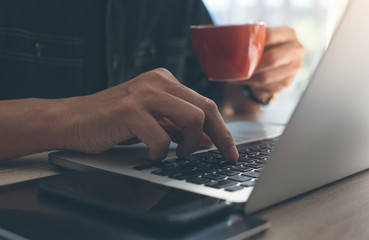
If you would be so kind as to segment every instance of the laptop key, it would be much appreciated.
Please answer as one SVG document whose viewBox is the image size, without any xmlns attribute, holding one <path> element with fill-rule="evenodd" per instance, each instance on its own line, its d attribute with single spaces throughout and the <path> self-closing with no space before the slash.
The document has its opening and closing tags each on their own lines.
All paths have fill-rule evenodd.
<svg viewBox="0 0 369 240">
<path fill-rule="evenodd" d="M 256 182 L 257 181 L 252 181 L 251 180 L 241 183 L 241 186 L 246 187 L 248 187 L 255 186 Z"/>
<path fill-rule="evenodd" d="M 258 172 L 252 171 L 248 171 L 250 172 L 246 172 L 241 175 L 254 178 L 258 178 L 260 175 L 260 173 Z"/>
<path fill-rule="evenodd" d="M 148 164 L 143 164 L 133 167 L 133 169 L 138 170 L 144 170 L 152 168 L 154 166 L 150 163 Z"/>
<path fill-rule="evenodd" d="M 239 173 L 238 171 L 234 171 L 226 169 L 222 169 L 222 170 L 217 171 L 217 173 L 229 176 L 231 176 L 239 174 Z"/>
<path fill-rule="evenodd" d="M 247 163 L 249 164 L 245 164 L 244 166 L 252 168 L 260 168 L 266 166 L 264 164 L 256 163 Z"/>
<path fill-rule="evenodd" d="M 202 158 L 195 155 L 190 155 L 186 157 L 183 159 L 190 161 L 192 161 L 201 160 Z"/>
<path fill-rule="evenodd" d="M 267 162 L 267 160 L 257 160 L 256 163 L 266 164 Z"/>
<path fill-rule="evenodd" d="M 211 165 L 207 165 L 202 167 L 197 167 L 198 170 L 199 168 L 199 170 L 204 172 L 205 173 L 214 173 L 219 169 L 215 167 L 214 167 Z"/>
<path fill-rule="evenodd" d="M 204 178 L 207 178 L 212 180 L 216 180 L 225 179 L 226 176 L 225 175 L 215 174 L 212 173 L 210 174 L 203 175 Z"/>
<path fill-rule="evenodd" d="M 185 159 L 177 159 L 176 164 L 180 166 L 190 166 L 188 164 L 191 162 Z"/>
<path fill-rule="evenodd" d="M 239 161 L 242 162 L 252 162 L 258 160 L 252 157 L 244 156 L 245 157 L 241 157 L 237 160 Z"/>
<path fill-rule="evenodd" d="M 235 166 L 234 164 L 226 161 L 223 161 L 218 163 L 212 164 L 213 167 L 217 169 L 230 168 L 233 166 Z"/>
<path fill-rule="evenodd" d="M 236 181 L 226 180 L 218 180 L 220 181 L 216 181 L 210 182 L 206 184 L 205 185 L 209 187 L 221 189 L 219 188 L 226 188 L 237 184 L 237 182 Z"/>
<path fill-rule="evenodd" d="M 206 184 L 211 182 L 211 180 L 206 178 L 198 177 L 194 177 L 192 178 L 186 179 L 187 182 L 198 184 Z"/>
<path fill-rule="evenodd" d="M 217 153 L 209 152 L 200 152 L 202 153 L 193 154 L 196 156 L 203 158 L 210 158 L 217 157 L 221 157 L 223 156 Z"/>
<path fill-rule="evenodd" d="M 224 190 L 231 192 L 239 191 L 240 190 L 244 189 L 244 186 L 232 186 L 227 188 Z"/>
<path fill-rule="evenodd" d="M 192 177 L 197 177 L 204 174 L 203 172 L 197 169 L 195 169 L 189 172 L 183 173 L 183 174 L 185 177 L 185 179 L 194 178 Z"/>
<path fill-rule="evenodd" d="M 257 172 L 261 173 L 264 169 L 266 167 L 261 167 L 263 168 L 259 168 L 254 171 Z"/>
<path fill-rule="evenodd" d="M 265 152 L 260 152 L 258 155 L 262 157 L 267 157 L 271 155 L 271 154 L 272 153 L 268 152 L 263 151 Z"/>
<path fill-rule="evenodd" d="M 179 173 L 183 173 L 191 171 L 192 168 L 187 166 L 179 165 L 175 165 L 177 166 L 172 166 L 163 168 L 158 170 L 154 170 L 152 173 L 157 175 L 166 176 L 173 175 Z"/>
<path fill-rule="evenodd" d="M 153 174 L 163 176 L 167 176 L 168 175 L 167 172 L 162 169 L 158 169 L 160 170 L 155 170 L 151 172 Z"/>
<path fill-rule="evenodd" d="M 266 160 L 267 158 L 268 157 L 264 156 L 257 155 L 256 160 Z"/>
<path fill-rule="evenodd" d="M 172 174 L 167 177 L 179 180 L 185 180 L 186 178 L 186 176 L 184 174 L 180 173 L 174 173 L 176 174 Z"/>
<path fill-rule="evenodd" d="M 185 166 L 185 167 L 180 168 L 174 171 L 172 171 L 168 172 L 168 177 L 171 178 L 177 179 L 179 180 L 183 180 L 190 177 L 194 177 L 200 175 L 200 173 L 196 172 L 194 172 L 195 169 L 188 167 Z"/>
<path fill-rule="evenodd" d="M 252 179 L 249 177 L 239 175 L 235 175 L 235 176 L 228 177 L 229 180 L 231 180 L 239 182 L 244 182 Z"/>
<path fill-rule="evenodd" d="M 219 159 L 213 158 L 206 158 L 202 160 L 203 162 L 210 163 L 210 164 L 220 162 Z"/>
<path fill-rule="evenodd" d="M 247 154 L 251 152 L 252 151 L 248 148 L 244 148 L 246 149 L 240 149 L 239 150 L 238 149 L 239 153 L 243 154 Z"/>
<path fill-rule="evenodd" d="M 201 160 L 199 161 L 194 161 L 189 163 L 190 166 L 197 167 L 204 167 L 208 165 L 209 164 L 201 161 Z"/>
<path fill-rule="evenodd" d="M 252 170 L 252 168 L 244 166 L 235 166 L 231 169 L 234 170 L 236 170 L 242 172 L 244 172 Z"/>
</svg>

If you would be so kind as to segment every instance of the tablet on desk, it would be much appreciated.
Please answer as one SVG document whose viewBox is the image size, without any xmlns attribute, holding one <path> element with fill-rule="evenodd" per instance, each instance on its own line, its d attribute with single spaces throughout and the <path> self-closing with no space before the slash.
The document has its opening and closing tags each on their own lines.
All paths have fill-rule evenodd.
<svg viewBox="0 0 369 240">
<path fill-rule="evenodd" d="M 134 229 L 161 236 L 187 237 L 192 234 L 191 239 L 201 239 L 200 236 L 215 236 L 219 239 L 243 239 L 267 229 L 270 225 L 267 221 L 237 213 L 237 207 L 226 201 L 172 188 L 117 174 L 101 171 L 92 171 L 83 173 L 73 173 L 53 178 L 38 185 L 40 201 L 50 206 L 68 211 L 73 211 L 89 217 L 107 220 L 115 223 L 128 224 Z M 244 209 L 240 205 L 238 209 Z"/>
</svg>

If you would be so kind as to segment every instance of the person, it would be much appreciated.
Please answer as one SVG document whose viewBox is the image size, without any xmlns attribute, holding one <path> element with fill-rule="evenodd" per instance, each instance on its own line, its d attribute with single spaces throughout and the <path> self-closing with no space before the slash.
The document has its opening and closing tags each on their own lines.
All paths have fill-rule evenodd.
<svg viewBox="0 0 369 240">
<path fill-rule="evenodd" d="M 226 127 L 219 110 L 224 102 L 235 111 L 249 111 L 259 106 L 258 100 L 269 99 L 290 83 L 301 66 L 304 50 L 292 29 L 287 27 L 268 28 L 265 50 L 260 63 L 251 80 L 232 84 L 209 82 L 202 71 L 192 50 L 188 34 L 189 25 L 211 23 L 211 18 L 200 0 L 171 1 L 167 0 L 150 1 L 98 0 L 81 1 L 65 0 L 40 0 L 36 3 L 25 0 L 9 0 L 0 2 L 0 130 L 0 161 L 32 153 L 61 149 L 68 149 L 91 153 L 100 153 L 119 143 L 140 140 L 147 145 L 147 157 L 152 160 L 161 159 L 166 156 L 170 140 L 178 141 L 177 156 L 186 156 L 202 146 L 215 145 L 227 161 L 238 160 L 238 153 L 231 134 Z M 252 98 L 242 95 L 227 102 L 227 96 L 236 96 L 243 89 L 238 85 L 247 85 L 252 94 Z"/>
</svg>

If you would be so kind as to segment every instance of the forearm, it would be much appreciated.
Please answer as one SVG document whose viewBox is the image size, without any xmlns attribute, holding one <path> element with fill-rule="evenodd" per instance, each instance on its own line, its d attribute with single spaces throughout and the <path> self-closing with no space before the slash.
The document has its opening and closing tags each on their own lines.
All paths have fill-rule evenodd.
<svg viewBox="0 0 369 240">
<path fill-rule="evenodd" d="M 65 120 L 65 114 L 63 100 L 50 100 L 31 98 L 33 99 L 10 100 L 0 101 L 0 160 L 7 159 L 38 152 L 65 148 L 66 131 Z"/>
</svg>

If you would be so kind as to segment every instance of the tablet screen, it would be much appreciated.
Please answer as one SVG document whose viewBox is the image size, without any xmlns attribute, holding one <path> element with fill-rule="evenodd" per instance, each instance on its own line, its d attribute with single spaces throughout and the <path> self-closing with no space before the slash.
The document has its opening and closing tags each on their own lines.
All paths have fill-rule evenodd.
<svg viewBox="0 0 369 240">
<path fill-rule="evenodd" d="M 54 205 L 67 205 L 72 208 L 90 208 L 86 211 L 92 211 L 98 214 L 108 214 L 121 217 L 147 221 L 154 225 L 173 226 L 183 226 L 197 221 L 209 217 L 219 216 L 230 211 L 232 206 L 226 201 L 194 193 L 167 187 L 162 185 L 118 174 L 102 171 L 94 171 L 85 173 L 77 172 L 64 175 L 43 183 L 38 186 L 40 197 L 48 200 L 48 202 Z"/>
</svg>

